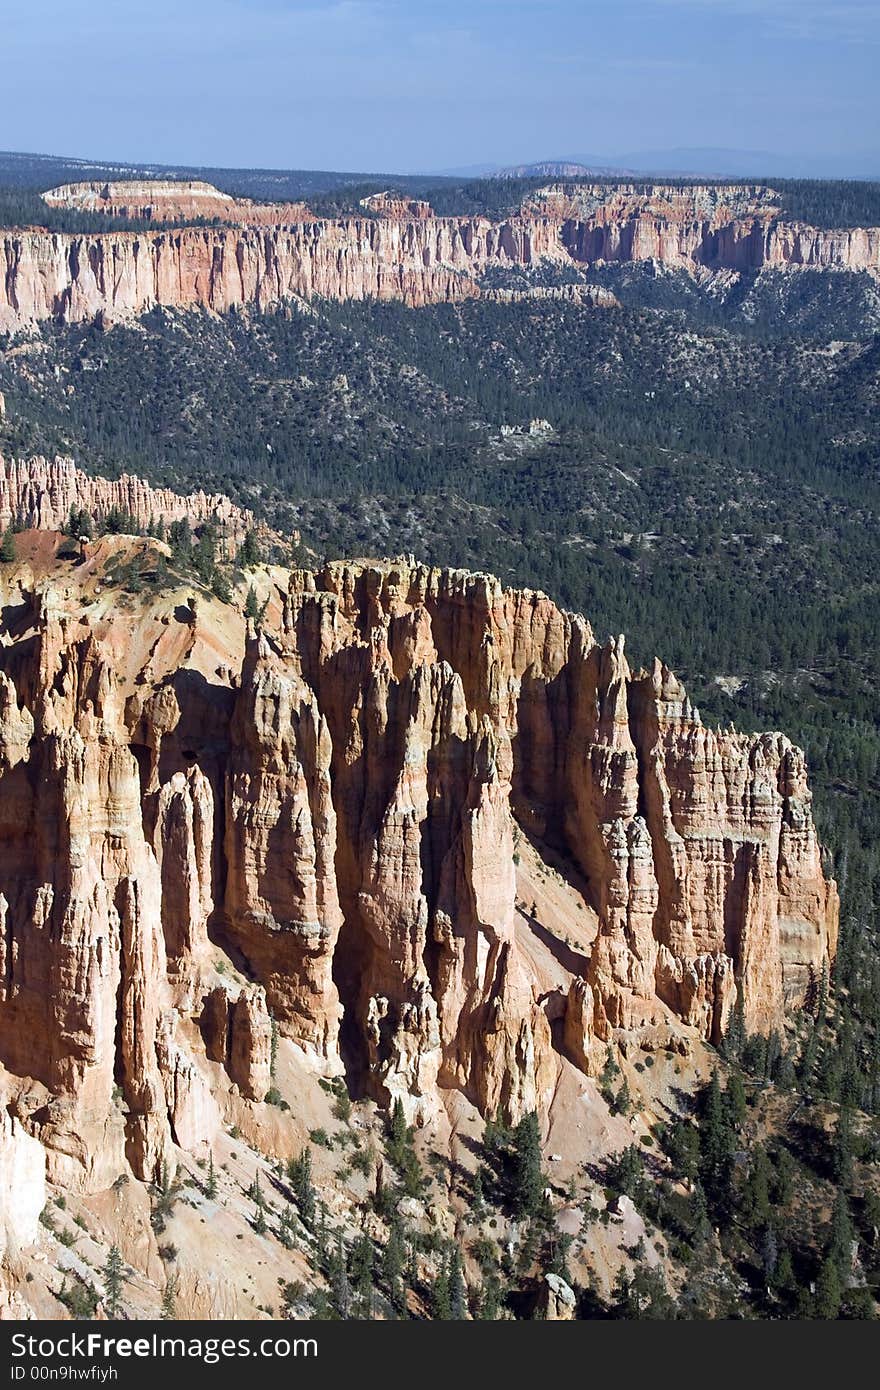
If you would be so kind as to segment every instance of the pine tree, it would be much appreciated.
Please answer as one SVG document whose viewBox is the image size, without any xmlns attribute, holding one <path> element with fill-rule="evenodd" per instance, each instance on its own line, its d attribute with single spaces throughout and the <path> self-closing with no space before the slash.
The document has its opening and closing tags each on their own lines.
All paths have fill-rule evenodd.
<svg viewBox="0 0 880 1390">
<path fill-rule="evenodd" d="M 449 1262 L 448 1278 L 450 1317 L 455 1320 L 463 1320 L 467 1314 L 467 1305 L 466 1290 L 463 1275 L 460 1251 L 457 1246 L 452 1251 Z"/>
<path fill-rule="evenodd" d="M 624 1116 L 628 1115 L 632 1107 L 632 1101 L 627 1081 L 624 1079 L 621 1086 L 612 1101 L 611 1106 L 612 1113 Z"/>
<path fill-rule="evenodd" d="M 852 1249 L 854 1232 L 846 1196 L 842 1190 L 838 1190 L 832 1214 L 829 1244 L 827 1254 L 834 1262 L 844 1282 L 852 1270 Z"/>
<path fill-rule="evenodd" d="M 820 1319 L 833 1320 L 839 1316 L 841 1301 L 841 1285 L 837 1264 L 832 1257 L 828 1255 L 822 1265 L 816 1282 L 815 1303 L 815 1316 Z"/>
<path fill-rule="evenodd" d="M 768 1286 L 772 1284 L 778 1261 L 778 1243 L 773 1225 L 769 1223 L 764 1228 L 761 1244 L 761 1262 L 765 1281 Z"/>
<path fill-rule="evenodd" d="M 389 1235 L 383 1252 L 382 1263 L 382 1270 L 384 1278 L 388 1285 L 393 1285 L 401 1276 L 404 1268 L 405 1252 L 402 1223 L 396 1212 L 391 1221 Z"/>
<path fill-rule="evenodd" d="M 308 1150 L 303 1150 L 298 1160 L 292 1160 L 288 1166 L 288 1173 L 294 1189 L 294 1193 L 300 1217 L 308 1230 L 313 1230 L 316 1208 L 316 1199 L 311 1177 L 311 1158 Z"/>
<path fill-rule="evenodd" d="M 216 529 L 211 524 L 207 524 L 202 530 L 193 552 L 192 559 L 193 566 L 200 579 L 207 585 L 211 583 L 216 567 Z"/>
<path fill-rule="evenodd" d="M 177 1315 L 176 1303 L 178 1288 L 178 1277 L 175 1272 L 167 1278 L 161 1302 L 161 1320 L 175 1320 Z"/>
<path fill-rule="evenodd" d="M 392 1147 L 399 1150 L 406 1144 L 408 1136 L 408 1130 L 402 1103 L 399 1097 L 394 1100 L 389 1123 L 389 1140 Z"/>
<path fill-rule="evenodd" d="M 853 1156 L 852 1111 L 848 1105 L 842 1105 L 839 1111 L 832 1151 L 832 1169 L 835 1180 L 839 1185 L 847 1189 L 851 1186 L 853 1174 Z"/>
<path fill-rule="evenodd" d="M 545 1184 L 541 1161 L 540 1131 L 536 1112 L 532 1111 L 523 1116 L 514 1132 L 514 1154 L 512 1192 L 513 1207 L 516 1215 L 520 1217 L 536 1214 L 541 1205 Z"/>
<path fill-rule="evenodd" d="M 490 1273 L 485 1278 L 482 1285 L 479 1307 L 479 1319 L 492 1321 L 498 1319 L 501 1305 L 501 1292 L 499 1280 L 496 1274 Z"/>
<path fill-rule="evenodd" d="M 362 1316 L 368 1318 L 372 1316 L 373 1271 L 374 1265 L 374 1249 L 372 1240 L 364 1233 L 357 1237 L 352 1246 L 350 1262 L 351 1276 L 355 1293 L 360 1305 Z"/>
<path fill-rule="evenodd" d="M 208 1199 L 212 1201 L 216 1199 L 218 1187 L 212 1151 L 209 1156 L 209 1164 L 208 1173 L 205 1186 L 205 1194 Z"/>
<path fill-rule="evenodd" d="M 264 1206 L 260 1203 L 256 1203 L 255 1214 L 253 1222 L 253 1228 L 256 1233 L 260 1235 L 266 1234 L 267 1230 L 267 1225 Z"/>
<path fill-rule="evenodd" d="M 0 545 L 0 563 L 11 563 L 15 561 L 17 556 L 17 551 L 15 537 L 14 533 L 10 527 L 4 533 Z"/>
<path fill-rule="evenodd" d="M 449 1276 L 448 1266 L 444 1260 L 434 1279 L 431 1297 L 432 1315 L 435 1320 L 450 1320 L 452 1315 L 451 1308 Z"/>
<path fill-rule="evenodd" d="M 729 1216 L 733 1144 L 731 1131 L 718 1078 L 716 1071 L 705 1091 L 700 1126 L 701 1150 L 701 1176 L 710 1205 L 719 1217 Z"/>
<path fill-rule="evenodd" d="M 736 1004 L 731 1014 L 727 1030 L 722 1040 L 721 1049 L 723 1055 L 730 1061 L 738 1061 L 741 1057 L 746 1038 L 743 997 L 742 990 L 738 990 Z"/>
<path fill-rule="evenodd" d="M 334 1309 L 340 1319 L 345 1320 L 349 1318 L 351 1306 L 351 1292 L 348 1276 L 345 1251 L 341 1232 L 337 1239 L 337 1244 L 331 1264 L 330 1277 L 332 1301 Z"/>
<path fill-rule="evenodd" d="M 485 1204 L 483 1177 L 483 1172 L 482 1167 L 478 1167 L 474 1177 L 472 1191 L 472 1210 L 475 1217 L 479 1218 L 484 1210 Z"/>
<path fill-rule="evenodd" d="M 246 617 L 257 623 L 260 621 L 262 611 L 253 586 L 250 586 L 247 592 L 244 611 Z"/>
<path fill-rule="evenodd" d="M 286 1204 L 282 1211 L 279 1219 L 278 1238 L 283 1247 L 287 1249 L 292 1249 L 294 1245 L 293 1232 L 293 1213 L 289 1204 Z"/>
<path fill-rule="evenodd" d="M 115 1319 L 119 1317 L 122 1291 L 124 1281 L 123 1270 L 123 1262 L 118 1247 L 114 1244 L 110 1249 L 104 1271 L 104 1276 L 108 1317 Z"/>
<path fill-rule="evenodd" d="M 771 1211 L 770 1188 L 772 1169 L 765 1149 L 759 1144 L 753 1151 L 750 1171 L 744 1187 L 742 1204 L 744 1213 L 753 1228 L 762 1227 L 767 1223 Z"/>
<path fill-rule="evenodd" d="M 240 547 L 237 558 L 239 565 L 243 568 L 253 568 L 261 562 L 261 553 L 254 530 L 248 530 Z"/>
<path fill-rule="evenodd" d="M 787 1247 L 782 1249 L 777 1261 L 773 1278 L 773 1287 L 780 1292 L 791 1293 L 796 1289 L 796 1282 L 791 1254 Z"/>
<path fill-rule="evenodd" d="M 738 1072 L 734 1071 L 730 1077 L 724 1095 L 725 1110 L 731 1125 L 735 1130 L 740 1129 L 745 1121 L 747 1110 L 745 1090 L 742 1078 Z"/>
</svg>

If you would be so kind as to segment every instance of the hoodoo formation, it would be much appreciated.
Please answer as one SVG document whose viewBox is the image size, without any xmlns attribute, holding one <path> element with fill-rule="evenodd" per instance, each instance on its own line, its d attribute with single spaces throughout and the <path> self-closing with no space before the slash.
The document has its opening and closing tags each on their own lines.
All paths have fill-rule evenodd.
<svg viewBox="0 0 880 1390">
<path fill-rule="evenodd" d="M 4 530 L 12 524 L 49 531 L 64 529 L 72 511 L 105 518 L 114 511 L 132 519 L 141 528 L 185 519 L 194 527 L 210 521 L 217 525 L 231 544 L 240 541 L 248 529 L 256 525 L 253 514 L 231 502 L 225 495 L 201 491 L 184 496 L 167 488 L 155 488 L 141 478 L 126 474 L 115 480 L 93 477 L 80 470 L 70 457 L 17 459 L 0 457 L 0 527 Z"/>
<path fill-rule="evenodd" d="M 0 1060 L 9 1119 L 2 1150 L 43 1145 L 50 1177 L 76 1192 L 107 1188 L 124 1169 L 151 1180 L 175 1151 L 211 1142 L 232 1103 L 260 1105 L 270 1086 L 276 1033 L 325 1077 L 346 1073 L 352 1090 L 386 1105 L 399 1097 L 412 1121 L 429 1126 L 454 1092 L 486 1114 L 546 1112 L 563 1073 L 582 1079 L 600 1072 L 609 1044 L 651 1050 L 718 1041 L 738 1000 L 749 1033 L 769 1033 L 802 1005 L 836 951 L 837 891 L 823 873 L 803 755 L 783 734 L 744 735 L 705 728 L 677 678 L 657 660 L 648 671 L 630 671 L 622 638 L 598 643 L 584 618 L 560 611 L 543 593 L 508 590 L 488 575 L 425 568 L 411 561 L 331 563 L 318 573 L 264 567 L 256 579 L 263 615 L 259 630 L 235 608 L 206 596 L 190 603 L 158 594 L 127 602 L 106 578 L 108 561 L 159 543 L 112 536 L 93 542 L 79 565 L 38 564 L 40 536 L 2 576 L 5 621 L 0 661 Z"/>
<path fill-rule="evenodd" d="M 518 215 L 495 223 L 484 217 L 436 217 L 427 204 L 385 195 L 364 200 L 373 216 L 318 221 L 301 205 L 253 205 L 199 184 L 66 185 L 46 196 L 55 207 L 125 214 L 145 220 L 145 230 L 80 235 L 33 229 L 4 231 L 0 240 L 0 331 L 11 331 L 43 320 L 82 321 L 99 314 L 138 314 L 156 306 L 203 306 L 217 311 L 248 304 L 264 310 L 294 297 L 399 299 L 414 306 L 479 296 L 481 276 L 496 266 L 536 266 L 546 262 L 583 267 L 606 262 L 652 261 L 702 276 L 719 271 L 745 273 L 774 269 L 846 269 L 880 275 L 880 227 L 822 230 L 781 217 L 778 197 L 770 188 L 742 186 L 549 185 L 528 197 Z M 232 225 L 150 230 L 149 220 L 218 217 Z"/>
</svg>

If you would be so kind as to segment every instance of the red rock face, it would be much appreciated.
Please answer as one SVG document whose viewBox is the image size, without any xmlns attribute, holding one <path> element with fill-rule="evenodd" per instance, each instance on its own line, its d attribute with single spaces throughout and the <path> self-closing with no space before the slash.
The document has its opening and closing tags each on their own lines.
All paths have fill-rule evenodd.
<svg viewBox="0 0 880 1390">
<path fill-rule="evenodd" d="M 782 735 L 717 734 L 707 729 L 666 667 L 631 676 L 622 638 L 599 646 L 582 618 L 562 613 L 544 594 L 505 590 L 491 577 L 390 562 L 329 565 L 322 574 L 273 572 L 270 617 L 262 634 L 212 599 L 184 624 L 161 598 L 128 609 L 80 594 L 76 575 L 16 602 L 17 620 L 0 658 L 0 1063 L 45 1100 L 18 1117 L 48 1147 L 51 1172 L 72 1185 L 99 1185 L 118 1173 L 123 1154 L 139 1176 L 154 1175 L 173 1141 L 193 1148 L 215 1132 L 228 1088 L 257 1103 L 271 1086 L 273 1025 L 329 1074 L 347 1068 L 352 1085 L 386 1103 L 399 1096 L 413 1119 L 431 1117 L 445 1088 L 461 1089 L 486 1113 L 517 1115 L 548 1104 L 562 1055 L 585 1072 L 599 1069 L 609 1040 L 719 1039 L 739 993 L 748 1029 L 767 1033 L 799 1006 L 836 949 L 837 893 L 821 869 L 802 754 Z M 551 987 L 536 960 L 532 920 L 517 896 L 519 849 L 560 862 L 559 883 L 581 884 L 591 909 L 579 969 L 566 965 Z M 541 930 L 550 938 L 564 930 L 550 914 Z"/>
<path fill-rule="evenodd" d="M 114 481 L 89 476 L 77 468 L 71 458 L 4 459 L 0 454 L 0 525 L 4 530 L 15 519 L 24 527 L 50 531 L 64 529 L 72 510 L 87 512 L 92 517 L 107 516 L 113 509 L 130 514 L 143 529 L 162 518 L 166 525 L 185 518 L 194 526 L 213 520 L 222 529 L 231 545 L 237 543 L 256 524 L 252 513 L 235 505 L 225 495 L 200 492 L 184 496 L 165 488 L 154 488 L 140 478 L 126 474 Z"/>
<path fill-rule="evenodd" d="M 637 188 L 558 184 L 532 194 L 520 215 L 495 224 L 484 218 L 438 218 L 421 205 L 377 195 L 379 217 L 321 222 L 284 207 L 255 207 L 228 199 L 224 220 L 237 226 L 79 236 L 28 230 L 4 233 L 0 241 L 0 333 L 51 318 L 77 322 L 98 315 L 135 315 L 159 305 L 225 310 L 245 303 L 264 310 L 295 297 L 400 299 L 413 306 L 460 300 L 480 294 L 478 278 L 491 265 L 533 265 L 545 259 L 565 263 L 655 260 L 695 275 L 722 269 L 737 272 L 799 268 L 864 270 L 880 276 L 880 228 L 825 230 L 779 220 L 778 197 L 770 189 L 746 186 Z M 104 205 L 102 185 L 87 186 L 76 206 Z M 143 185 L 154 198 L 156 185 Z"/>
</svg>

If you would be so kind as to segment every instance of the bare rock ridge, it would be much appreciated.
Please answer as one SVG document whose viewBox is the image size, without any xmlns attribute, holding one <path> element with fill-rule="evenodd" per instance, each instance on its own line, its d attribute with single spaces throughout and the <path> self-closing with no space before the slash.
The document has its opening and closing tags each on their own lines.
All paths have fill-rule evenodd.
<svg viewBox="0 0 880 1390">
<path fill-rule="evenodd" d="M 0 333 L 48 319 L 79 321 L 96 316 L 138 314 L 156 306 L 200 306 L 219 311 L 246 304 L 265 310 L 296 297 L 400 299 L 413 306 L 461 300 L 481 294 L 479 280 L 493 266 L 532 266 L 549 261 L 568 266 L 604 262 L 655 261 L 700 276 L 720 271 L 740 273 L 803 268 L 861 270 L 880 276 L 880 228 L 820 229 L 782 218 L 774 190 L 743 185 L 668 187 L 552 184 L 529 196 L 518 215 L 496 223 L 484 217 L 435 217 L 427 204 L 380 193 L 365 201 L 372 216 L 318 221 L 299 205 L 247 205 L 216 191 L 222 220 L 235 225 L 149 230 L 149 219 L 208 215 L 211 185 L 72 185 L 52 191 L 53 205 L 137 214 L 145 220 L 145 231 L 76 235 L 29 228 L 0 236 Z"/>
<path fill-rule="evenodd" d="M 190 1148 L 213 1135 L 232 1095 L 257 1105 L 270 1087 L 273 1028 L 297 1045 L 311 1066 L 385 1102 L 399 1096 L 412 1119 L 430 1121 L 446 1091 L 461 1090 L 485 1113 L 546 1108 L 562 1067 L 597 1073 L 609 1044 L 649 1048 L 719 1038 L 739 995 L 748 1029 L 768 1033 L 801 1005 L 836 949 L 837 891 L 822 871 L 803 756 L 782 734 L 717 733 L 703 726 L 680 683 L 663 664 L 631 674 L 621 639 L 598 644 L 584 619 L 562 612 L 542 593 L 506 590 L 493 578 L 399 562 L 333 562 L 321 572 L 264 570 L 265 625 L 259 633 L 232 608 L 206 598 L 187 622 L 162 595 L 125 607 L 98 582 L 101 541 L 78 567 L 36 585 L 29 569 L 5 571 L 0 683 L 0 1079 L 17 1144 L 41 1140 L 51 1180 L 79 1190 L 107 1186 L 126 1159 L 137 1176 L 152 1177 L 174 1143 Z M 551 876 L 569 917 L 530 905 Z"/>
<path fill-rule="evenodd" d="M 248 199 L 236 198 L 203 181 L 147 181 L 89 182 L 63 185 L 44 193 L 42 197 L 48 206 L 145 222 L 205 219 L 241 225 L 273 225 L 310 219 L 314 216 L 304 203 L 258 204 Z"/>
<path fill-rule="evenodd" d="M 231 543 L 236 543 L 256 524 L 252 512 L 239 507 L 223 494 L 207 494 L 202 491 L 183 496 L 165 488 L 155 488 L 140 478 L 126 474 L 115 480 L 91 477 L 78 468 L 70 457 L 5 459 L 0 454 L 0 529 L 5 530 L 13 521 L 27 527 L 50 531 L 64 529 L 72 510 L 84 511 L 94 518 L 105 517 L 115 510 L 129 514 L 143 529 L 162 518 L 166 524 L 186 518 L 194 527 L 211 520 L 217 524 Z"/>
</svg>

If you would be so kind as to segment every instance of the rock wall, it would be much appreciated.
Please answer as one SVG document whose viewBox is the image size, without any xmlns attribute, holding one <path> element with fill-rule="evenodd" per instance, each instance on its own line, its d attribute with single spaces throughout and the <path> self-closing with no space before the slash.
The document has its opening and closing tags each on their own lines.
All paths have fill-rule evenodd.
<svg viewBox="0 0 880 1390">
<path fill-rule="evenodd" d="M 344 221 L 316 221 L 268 230 L 190 227 L 172 231 L 81 236 L 32 230 L 0 234 L 0 333 L 49 318 L 78 322 L 102 312 L 112 315 L 137 314 L 156 306 L 201 306 L 220 311 L 248 303 L 264 310 L 294 297 L 401 299 L 411 305 L 458 300 L 479 293 L 472 274 L 490 263 L 530 264 L 548 255 L 564 257 L 556 223 L 514 220 L 498 225 L 485 219 L 408 221 L 369 218 Z"/>
<path fill-rule="evenodd" d="M 125 180 L 108 182 L 83 182 L 59 186 L 41 194 L 47 205 L 54 208 L 147 222 L 173 222 L 177 220 L 215 220 L 236 225 L 279 225 L 313 219 L 313 215 L 304 203 L 258 204 L 248 199 L 236 198 L 203 181 Z"/>
<path fill-rule="evenodd" d="M 0 454 L 0 529 L 6 529 L 13 520 L 24 526 L 42 530 L 60 530 L 66 525 L 72 508 L 96 518 L 108 515 L 114 508 L 129 513 L 142 528 L 164 517 L 165 524 L 186 518 L 194 526 L 210 520 L 223 527 L 229 540 L 234 543 L 256 524 L 252 512 L 240 508 L 224 495 L 199 492 L 184 496 L 165 488 L 154 488 L 142 479 L 126 474 L 115 480 L 91 477 L 78 469 L 72 458 L 56 457 L 51 460 L 40 457 L 6 460 Z"/>
<path fill-rule="evenodd" d="M 216 1130 L 218 1077 L 256 1103 L 271 1085 L 273 1026 L 328 1073 L 346 1069 L 352 1086 L 386 1103 L 399 1096 L 413 1119 L 430 1117 L 445 1087 L 463 1090 L 483 1111 L 516 1116 L 549 1103 L 561 1057 L 594 1071 L 614 1038 L 720 1037 L 739 991 L 748 1029 L 767 1032 L 800 1006 L 836 948 L 837 892 L 822 872 L 802 754 L 781 734 L 750 736 L 708 730 L 667 668 L 631 675 L 622 638 L 598 645 L 584 619 L 561 612 L 544 594 L 505 590 L 494 578 L 400 563 L 332 563 L 321 573 L 274 571 L 264 631 L 210 599 L 184 622 L 163 599 L 93 609 L 75 585 L 89 583 L 89 559 L 64 584 L 16 598 L 0 656 L 0 1064 L 24 1086 L 19 1115 L 69 1185 L 110 1181 L 125 1157 L 137 1175 L 154 1176 L 173 1141 L 194 1146 Z M 596 931 L 583 968 L 550 995 L 523 943 L 529 927 L 517 899 L 517 839 L 553 852 L 586 887 Z M 235 963 L 237 978 L 217 972 L 217 952 Z M 29 1085 L 49 1100 L 28 1108 Z"/>
<path fill-rule="evenodd" d="M 32 229 L 4 232 L 0 238 L 0 333 L 52 318 L 75 322 L 97 315 L 135 315 L 158 305 L 182 307 L 197 305 L 220 311 L 246 304 L 265 310 L 295 297 L 400 299 L 413 306 L 459 300 L 480 294 L 478 279 L 489 266 L 533 265 L 545 260 L 571 263 L 654 260 L 695 273 L 704 269 L 749 272 L 782 268 L 847 269 L 880 274 L 880 228 L 824 230 L 780 219 L 777 194 L 763 187 L 554 185 L 531 194 L 520 214 L 497 223 L 484 218 L 434 218 L 426 206 L 381 196 L 371 201 L 382 216 L 316 221 L 303 210 L 223 201 L 224 219 L 242 223 L 234 227 L 183 227 L 179 230 L 78 236 Z M 104 188 L 89 185 L 85 194 L 63 189 L 54 194 L 101 204 Z"/>
</svg>

